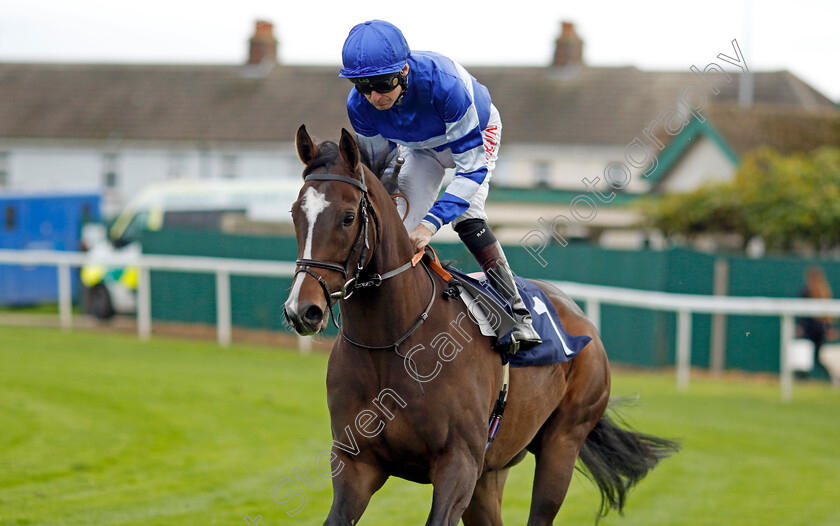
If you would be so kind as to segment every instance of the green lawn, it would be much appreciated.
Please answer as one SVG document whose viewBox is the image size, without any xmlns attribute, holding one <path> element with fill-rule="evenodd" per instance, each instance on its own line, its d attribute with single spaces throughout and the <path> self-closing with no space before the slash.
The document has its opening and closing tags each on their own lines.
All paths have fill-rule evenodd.
<svg viewBox="0 0 840 526">
<path fill-rule="evenodd" d="M 331 501 L 329 486 L 317 493 L 296 480 L 295 469 L 308 472 L 314 484 L 326 480 L 315 473 L 316 456 L 330 444 L 324 385 L 326 357 L 250 345 L 221 350 L 212 343 L 158 338 L 143 344 L 130 335 L 0 327 L 0 525 L 242 525 L 246 516 L 261 516 L 260 526 L 284 524 L 321 525 Z M 778 383 L 748 379 L 740 381 L 693 378 L 689 393 L 676 393 L 672 374 L 622 371 L 614 374 L 614 395 L 640 395 L 639 403 L 624 413 L 639 430 L 683 441 L 683 451 L 657 468 L 631 495 L 624 518 L 611 514 L 602 525 L 760 525 L 840 525 L 840 394 L 824 384 L 797 383 L 793 405 L 780 404 Z M 374 498 L 360 524 L 381 525 L 424 524 L 432 488 L 392 479 Z M 599 498 L 592 484 L 577 475 L 556 524 L 592 525 Z M 505 496 L 504 515 L 508 524 L 526 523 L 533 463 L 530 459 L 512 471 Z M 286 514 L 301 503 L 298 498 L 280 505 L 272 499 L 272 488 L 285 477 L 291 481 L 276 492 L 279 498 L 294 489 L 305 490 L 309 502 L 295 517 Z"/>
</svg>

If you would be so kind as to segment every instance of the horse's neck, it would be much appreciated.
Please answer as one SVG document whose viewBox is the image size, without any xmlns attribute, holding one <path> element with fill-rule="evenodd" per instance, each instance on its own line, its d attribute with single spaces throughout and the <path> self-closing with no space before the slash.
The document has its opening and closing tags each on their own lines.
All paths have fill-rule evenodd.
<svg viewBox="0 0 840 526">
<path fill-rule="evenodd" d="M 371 196 L 379 218 L 379 233 L 380 239 L 374 241 L 376 245 L 368 271 L 383 274 L 398 267 L 411 260 L 413 255 L 411 243 L 402 221 L 386 190 L 378 183 L 371 183 Z M 414 280 L 420 279 L 421 273 L 411 273 Z"/>
<path fill-rule="evenodd" d="M 379 286 L 359 290 L 356 295 L 342 304 L 342 314 L 348 335 L 366 335 L 365 343 L 373 346 L 389 344 L 403 335 L 416 321 L 428 306 L 433 286 L 426 271 L 419 264 L 386 280 Z M 366 267 L 362 277 L 372 274 L 385 274 L 409 262 L 413 256 L 408 235 L 396 211 L 378 207 L 381 211 L 380 239 L 376 243 L 370 263 Z"/>
</svg>

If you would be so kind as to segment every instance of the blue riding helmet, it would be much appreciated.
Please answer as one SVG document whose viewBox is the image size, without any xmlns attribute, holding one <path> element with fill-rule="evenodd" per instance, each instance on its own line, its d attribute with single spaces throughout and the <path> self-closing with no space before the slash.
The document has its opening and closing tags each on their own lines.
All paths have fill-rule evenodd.
<svg viewBox="0 0 840 526">
<path fill-rule="evenodd" d="M 410 55 L 410 49 L 401 31 L 391 23 L 379 20 L 373 20 L 356 25 L 350 32 L 343 46 L 342 55 L 343 67 L 340 71 L 340 77 L 347 78 L 370 77 L 396 73 L 404 67 L 406 60 Z"/>
</svg>

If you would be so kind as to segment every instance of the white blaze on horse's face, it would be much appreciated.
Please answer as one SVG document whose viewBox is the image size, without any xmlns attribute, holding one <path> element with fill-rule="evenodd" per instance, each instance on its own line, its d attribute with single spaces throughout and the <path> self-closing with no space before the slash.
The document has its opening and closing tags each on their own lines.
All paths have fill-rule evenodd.
<svg viewBox="0 0 840 526">
<path fill-rule="evenodd" d="M 303 259 L 311 259 L 311 255 L 313 239 L 313 233 L 318 216 L 331 204 L 326 199 L 325 195 L 310 186 L 304 194 L 304 201 L 301 207 L 305 214 L 307 221 L 307 236 L 304 249 Z"/>
<path fill-rule="evenodd" d="M 330 204 L 323 193 L 310 186 L 304 194 L 301 206 L 306 218 L 307 223 L 306 227 L 307 231 L 302 259 L 312 259 L 312 253 L 313 236 L 316 222 L 318 217 Z M 286 303 L 286 307 L 292 307 L 295 312 L 299 299 L 299 293 L 305 274 L 298 274 L 295 278 L 291 293 Z"/>
</svg>

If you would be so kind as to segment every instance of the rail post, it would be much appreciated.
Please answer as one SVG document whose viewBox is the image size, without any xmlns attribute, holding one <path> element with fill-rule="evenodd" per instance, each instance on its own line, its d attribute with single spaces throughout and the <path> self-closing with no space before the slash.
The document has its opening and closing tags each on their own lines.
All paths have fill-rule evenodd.
<svg viewBox="0 0 840 526">
<path fill-rule="evenodd" d="M 684 392 L 688 390 L 690 374 L 691 356 L 692 320 L 692 313 L 688 310 L 678 310 L 677 337 L 677 354 L 676 358 L 677 380 L 677 391 Z"/>
<path fill-rule="evenodd" d="M 312 350 L 312 342 L 313 338 L 310 336 L 305 336 L 297 335 L 297 343 L 300 354 L 310 354 Z"/>
<path fill-rule="evenodd" d="M 137 302 L 137 328 L 139 340 L 148 341 L 151 337 L 152 328 L 151 323 L 151 302 L 150 271 L 148 266 L 142 265 L 138 267 Z"/>
<path fill-rule="evenodd" d="M 795 329 L 793 316 L 789 314 L 784 314 L 781 319 L 780 365 L 780 374 L 781 402 L 786 403 L 792 402 L 793 396 L 793 371 L 789 359 L 789 350 L 794 338 L 794 331 Z"/>
<path fill-rule="evenodd" d="M 216 279 L 216 299 L 217 321 L 217 336 L 218 344 L 223 347 L 227 347 L 231 344 L 232 336 L 231 304 L 230 285 L 230 273 L 226 270 L 221 269 L 216 271 L 215 275 Z"/>
<path fill-rule="evenodd" d="M 588 319 L 594 326 L 596 330 L 600 335 L 600 301 L 595 298 L 588 298 L 585 303 L 586 309 L 586 314 Z"/>
<path fill-rule="evenodd" d="M 59 313 L 60 325 L 63 330 L 70 330 L 72 327 L 72 288 L 70 266 L 68 263 L 60 263 L 57 265 L 58 279 Z"/>
</svg>

